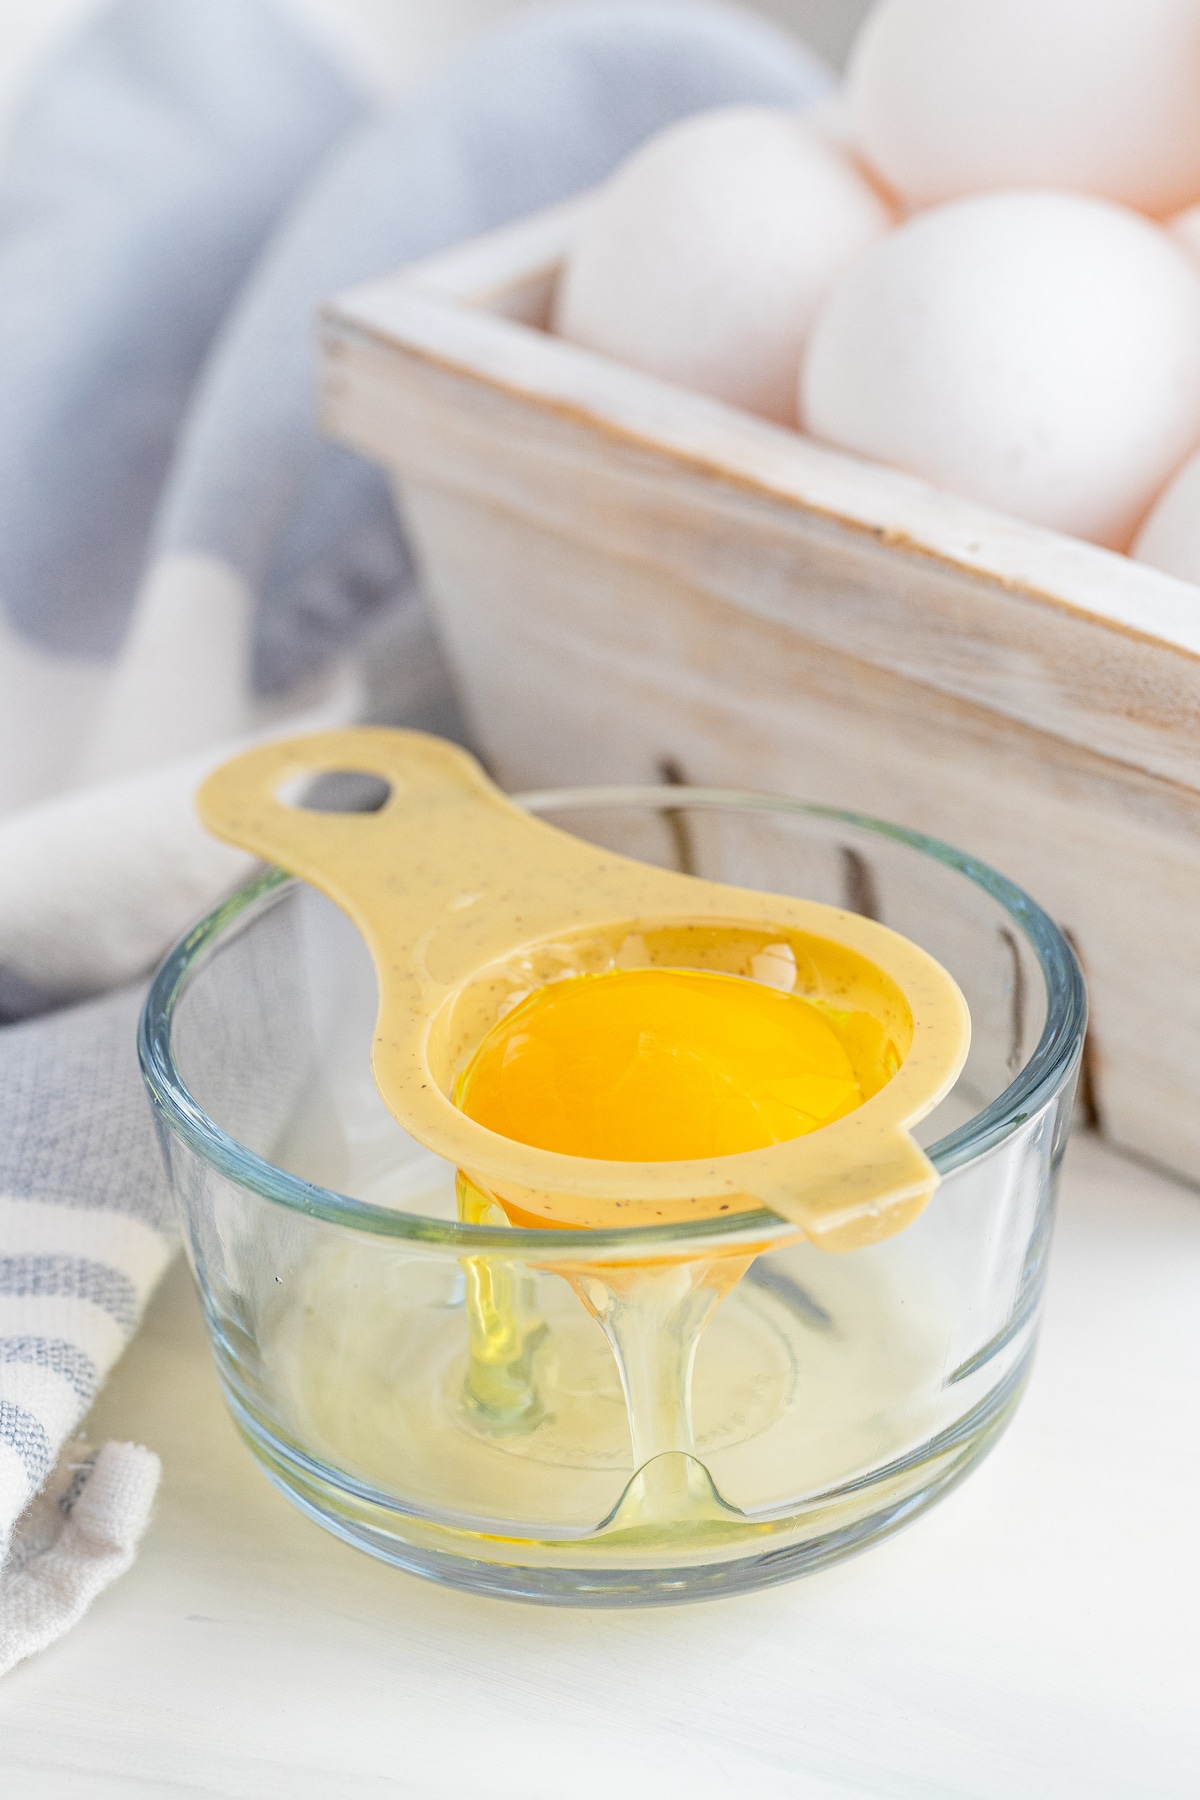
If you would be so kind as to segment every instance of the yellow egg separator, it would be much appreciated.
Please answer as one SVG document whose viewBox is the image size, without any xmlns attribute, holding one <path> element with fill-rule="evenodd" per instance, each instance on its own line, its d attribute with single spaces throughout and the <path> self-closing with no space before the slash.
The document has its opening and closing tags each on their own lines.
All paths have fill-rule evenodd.
<svg viewBox="0 0 1200 1800">
<path fill-rule="evenodd" d="M 546 1226 L 647 1225 L 712 1218 L 765 1206 L 793 1222 L 818 1246 L 846 1250 L 892 1235 L 918 1216 L 940 1178 L 909 1133 L 954 1085 L 970 1045 L 969 1013 L 955 981 L 927 952 L 879 923 L 813 901 L 737 888 L 649 865 L 589 844 L 520 810 L 457 746 L 421 733 L 360 727 L 270 743 L 236 757 L 207 778 L 197 797 L 199 815 L 212 833 L 305 879 L 335 902 L 361 930 L 375 962 L 380 993 L 371 1067 L 382 1098 L 403 1128 L 426 1147 Z M 811 1133 L 761 1149 L 706 1160 L 638 1163 L 584 1158 L 542 1150 L 500 1136 L 466 1116 L 453 1102 L 454 1083 L 486 1033 L 515 1000 L 557 973 L 654 964 L 750 974 L 763 954 L 772 969 L 795 967 L 794 992 L 871 1015 L 890 1036 L 902 1059 L 895 1074 L 857 1109 Z M 320 813 L 279 798 L 301 777 L 346 771 L 383 778 L 391 793 L 375 813 Z"/>
</svg>

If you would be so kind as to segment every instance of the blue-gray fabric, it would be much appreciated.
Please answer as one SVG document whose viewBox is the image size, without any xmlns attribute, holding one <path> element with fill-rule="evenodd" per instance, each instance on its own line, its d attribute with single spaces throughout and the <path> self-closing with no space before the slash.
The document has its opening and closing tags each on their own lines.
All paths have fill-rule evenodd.
<svg viewBox="0 0 1200 1800">
<path fill-rule="evenodd" d="M 134 1220 L 161 1239 L 164 1261 L 174 1238 L 173 1211 L 150 1112 L 140 1093 L 134 1033 L 142 994 L 127 989 L 47 1018 L 29 1021 L 0 1030 L 0 1445 L 14 1454 L 25 1475 L 23 1488 L 8 1486 L 0 1500 L 0 1566 L 4 1561 L 16 1512 L 47 1476 L 70 1429 L 88 1408 L 113 1356 L 113 1338 L 100 1333 L 108 1353 L 97 1358 L 95 1320 L 108 1319 L 119 1343 L 134 1334 L 147 1296 L 146 1287 L 122 1267 L 121 1220 Z M 27 1221 L 14 1229 L 9 1218 L 28 1199 L 57 1213 L 99 1212 L 111 1220 L 111 1254 L 31 1245 Z M 62 1337 L 62 1302 L 73 1303 L 68 1313 L 83 1342 Z M 61 1383 L 74 1401 L 66 1415 L 56 1394 Z"/>
<path fill-rule="evenodd" d="M 17 628 L 45 646 L 71 654 L 108 656 L 117 649 L 148 549 L 205 551 L 233 562 L 259 600 L 254 677 L 258 692 L 286 690 L 406 588 L 410 569 L 382 476 L 344 450 L 319 444 L 312 422 L 314 311 L 325 296 L 594 184 L 645 137 L 688 112 L 735 101 L 802 104 L 829 85 L 825 67 L 764 21 L 723 8 L 607 4 L 550 7 L 492 35 L 411 100 L 355 129 L 363 103 L 264 0 L 119 0 L 53 69 L 29 109 L 0 182 L 0 596 Z M 256 253 L 307 177 L 312 177 L 251 275 Z M 197 389 L 194 378 L 223 318 L 217 343 Z M 161 507 L 157 505 L 175 438 L 181 437 Z"/>
<path fill-rule="evenodd" d="M 61 1206 L 122 1211 L 169 1236 L 174 1226 L 152 1115 L 142 1092 L 136 1049 L 137 1023 L 144 992 L 139 984 L 39 1019 L 26 1020 L 0 1029 L 0 1267 L 3 1263 L 3 1202 L 7 1197 L 37 1199 Z"/>
<path fill-rule="evenodd" d="M 265 0 L 119 0 L 70 45 L 28 101 L 0 176 L 0 599 L 20 631 L 52 650 L 91 657 L 112 654 L 119 645 L 163 482 L 194 381 L 215 333 L 286 203 L 326 151 L 365 111 L 361 97 Z"/>
<path fill-rule="evenodd" d="M 314 313 L 323 299 L 350 284 L 377 276 L 589 187 L 656 130 L 696 110 L 733 102 L 804 103 L 826 88 L 828 73 L 796 44 L 760 20 L 723 9 L 606 5 L 541 10 L 483 42 L 413 100 L 361 129 L 331 158 L 271 247 L 218 346 L 196 401 L 161 520 L 160 548 L 209 552 L 233 562 L 259 597 L 255 679 L 262 693 L 288 687 L 356 631 L 405 584 L 408 565 L 383 476 L 343 449 L 319 442 L 312 420 Z"/>
</svg>

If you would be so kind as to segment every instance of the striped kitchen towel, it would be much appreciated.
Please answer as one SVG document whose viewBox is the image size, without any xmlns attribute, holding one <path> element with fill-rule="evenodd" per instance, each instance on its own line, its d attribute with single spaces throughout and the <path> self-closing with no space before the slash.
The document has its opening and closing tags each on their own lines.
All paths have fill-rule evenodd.
<svg viewBox="0 0 1200 1800">
<path fill-rule="evenodd" d="M 107 1446 L 98 1457 L 65 1446 L 137 1325 L 146 1300 L 172 1253 L 175 1227 L 152 1119 L 141 1095 L 134 1040 L 141 989 L 123 990 L 69 1011 L 11 1026 L 0 1034 L 0 1520 L 0 1673 L 66 1628 L 133 1555 L 157 1482 L 157 1458 L 132 1446 Z"/>
</svg>

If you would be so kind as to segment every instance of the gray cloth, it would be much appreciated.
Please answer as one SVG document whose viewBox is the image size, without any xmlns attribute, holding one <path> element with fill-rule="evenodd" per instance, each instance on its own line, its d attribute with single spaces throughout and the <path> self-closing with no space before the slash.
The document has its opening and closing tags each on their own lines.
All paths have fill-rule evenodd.
<svg viewBox="0 0 1200 1800">
<path fill-rule="evenodd" d="M 6 1199 L 35 1199 L 56 1205 L 123 1212 L 168 1239 L 173 1235 L 174 1221 L 151 1112 L 142 1095 L 136 1055 L 136 1031 L 144 990 L 139 984 L 78 1007 L 0 1029 L 0 1191 Z"/>
<path fill-rule="evenodd" d="M 408 564 L 383 475 L 344 449 L 319 442 L 312 420 L 314 314 L 321 301 L 341 288 L 382 274 L 594 185 L 651 133 L 696 110 L 733 102 L 803 103 L 828 87 L 828 73 L 799 47 L 763 22 L 722 10 L 609 5 L 539 11 L 481 44 L 414 100 L 360 129 L 333 155 L 274 242 L 219 343 L 197 398 L 161 519 L 161 549 L 204 551 L 232 562 L 260 598 L 254 676 L 260 692 L 287 688 L 356 632 L 407 583 Z"/>
<path fill-rule="evenodd" d="M 147 538 L 192 387 L 213 338 L 287 200 L 365 107 L 345 82 L 264 0 L 120 0 L 71 45 L 32 97 L 16 130 L 0 185 L 0 599 L 19 630 L 50 649 L 73 655 L 111 655 L 117 650 L 146 551 Z"/>
<path fill-rule="evenodd" d="M 49 1473 L 112 1363 L 137 1326 L 143 1306 L 168 1259 L 174 1238 L 172 1211 L 150 1112 L 141 1095 L 134 1044 L 141 991 L 126 990 L 62 1014 L 9 1027 L 0 1033 L 0 1568 L 15 1521 Z"/>
<path fill-rule="evenodd" d="M 314 315 L 322 298 L 595 183 L 645 137 L 691 111 L 736 101 L 802 104 L 829 86 L 825 67 L 767 23 L 720 8 L 607 4 L 539 10 L 486 40 L 413 99 L 353 131 L 364 104 L 264 0 L 119 0 L 64 57 L 29 108 L 0 182 L 0 342 L 21 348 L 0 358 L 0 598 L 22 633 L 63 654 L 111 656 L 121 643 L 175 439 L 180 443 L 151 539 L 155 553 L 201 551 L 232 563 L 259 600 L 253 682 L 263 694 L 289 688 L 409 588 L 409 565 L 382 476 L 345 450 L 318 444 L 312 421 Z M 326 152 L 326 158 L 250 274 L 270 229 Z M 198 387 L 193 385 L 219 325 L 223 327 Z"/>
</svg>

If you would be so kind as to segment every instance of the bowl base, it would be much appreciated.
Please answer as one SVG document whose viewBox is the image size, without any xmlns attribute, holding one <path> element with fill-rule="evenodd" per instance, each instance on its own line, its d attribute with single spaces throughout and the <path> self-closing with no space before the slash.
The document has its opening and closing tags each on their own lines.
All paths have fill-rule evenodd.
<svg viewBox="0 0 1200 1800">
<path fill-rule="evenodd" d="M 562 1606 L 614 1606 L 674 1604 L 748 1592 L 815 1572 L 877 1543 L 922 1514 L 970 1472 L 1001 1435 L 1018 1403 L 1029 1373 L 1032 1343 L 1004 1379 L 970 1414 L 911 1454 L 839 1489 L 813 1498 L 787 1517 L 746 1522 L 745 1531 L 635 1542 L 626 1533 L 555 1542 L 491 1538 L 402 1512 L 368 1490 L 352 1491 L 293 1446 L 283 1443 L 226 1391 L 236 1425 L 271 1483 L 305 1515 L 344 1541 L 396 1567 L 439 1583 L 499 1598 Z"/>
</svg>

